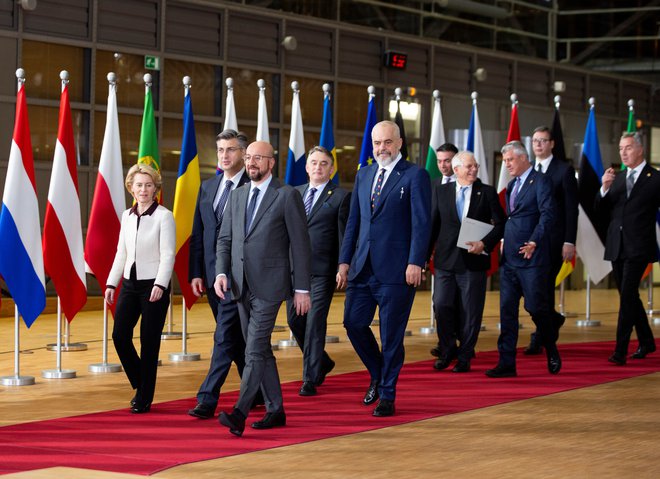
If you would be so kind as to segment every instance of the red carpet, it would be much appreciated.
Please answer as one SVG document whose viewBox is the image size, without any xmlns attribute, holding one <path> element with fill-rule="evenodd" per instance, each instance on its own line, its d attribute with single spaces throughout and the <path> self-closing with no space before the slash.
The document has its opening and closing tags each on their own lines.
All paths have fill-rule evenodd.
<svg viewBox="0 0 660 479">
<path fill-rule="evenodd" d="M 397 414 L 390 418 L 375 418 L 371 416 L 372 407 L 361 406 L 361 399 L 368 382 L 367 372 L 350 373 L 329 377 L 314 398 L 301 398 L 297 394 L 301 382 L 283 384 L 288 427 L 259 432 L 248 427 L 241 439 L 233 436 L 215 420 L 200 420 L 187 416 L 186 411 L 195 404 L 194 398 L 156 404 L 151 413 L 139 416 L 131 415 L 127 409 L 17 425 L 0 428 L 0 474 L 58 466 L 68 466 L 147 475 L 178 465 L 366 431 L 609 382 L 660 371 L 660 354 L 650 355 L 646 360 L 632 360 L 624 367 L 613 366 L 605 361 L 613 348 L 613 342 L 560 345 L 564 366 L 559 376 L 548 375 L 544 357 L 519 357 L 517 378 L 491 379 L 484 376 L 484 370 L 496 364 L 497 352 L 479 353 L 469 374 L 457 374 L 433 371 L 431 360 L 408 364 L 404 368 L 398 385 Z M 237 393 L 222 395 L 219 410 L 231 410 Z M 262 407 L 248 418 L 248 424 L 264 415 Z"/>
</svg>

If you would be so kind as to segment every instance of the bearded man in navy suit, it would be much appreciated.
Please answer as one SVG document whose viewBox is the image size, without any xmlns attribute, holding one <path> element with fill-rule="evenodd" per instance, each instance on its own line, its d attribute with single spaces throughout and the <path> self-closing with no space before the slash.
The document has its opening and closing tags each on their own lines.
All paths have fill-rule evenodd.
<svg viewBox="0 0 660 479">
<path fill-rule="evenodd" d="M 348 284 L 345 302 L 344 325 L 351 343 L 370 374 L 371 381 L 363 400 L 363 405 L 369 405 L 381 398 L 372 415 L 380 417 L 393 415 L 397 379 L 404 361 L 404 336 L 416 289 L 422 281 L 422 270 L 425 264 L 430 236 L 431 183 L 428 173 L 423 169 L 407 161 L 400 154 L 402 143 L 399 127 L 391 121 L 383 121 L 374 126 L 371 132 L 375 163 L 359 170 L 355 180 L 349 216 L 340 253 L 337 285 L 340 289 Z M 370 327 L 377 305 L 379 309 L 381 350 Z"/>
</svg>

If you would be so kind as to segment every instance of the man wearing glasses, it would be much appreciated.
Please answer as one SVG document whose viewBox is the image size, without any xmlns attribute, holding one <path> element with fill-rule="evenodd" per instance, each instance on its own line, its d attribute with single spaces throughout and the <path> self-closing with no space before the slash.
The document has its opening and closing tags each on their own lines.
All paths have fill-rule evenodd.
<svg viewBox="0 0 660 479">
<path fill-rule="evenodd" d="M 281 389 L 276 363 L 271 347 L 271 336 L 279 309 L 283 301 L 293 297 L 293 306 L 299 315 L 306 314 L 310 307 L 310 276 L 311 248 L 304 205 L 300 194 L 289 185 L 282 186 L 272 175 L 275 160 L 272 145 L 261 140 L 248 145 L 244 163 L 251 182 L 235 190 L 229 199 L 217 243 L 216 276 L 214 288 L 220 298 L 224 299 L 231 294 L 237 299 L 241 325 L 246 344 L 244 373 L 241 380 L 240 394 L 232 413 L 221 412 L 219 420 L 233 435 L 242 436 L 251 405 L 261 386 L 266 404 L 266 416 L 251 425 L 257 430 L 284 426 L 286 422 Z"/>
<path fill-rule="evenodd" d="M 563 325 L 565 318 L 555 310 L 555 280 L 564 262 L 572 260 L 575 254 L 575 245 L 577 232 L 578 210 L 578 192 L 574 169 L 566 162 L 554 157 L 552 152 L 554 143 L 550 129 L 546 126 L 538 126 L 533 133 L 533 150 L 536 157 L 534 168 L 538 171 L 549 177 L 552 183 L 552 194 L 555 200 L 556 210 L 555 226 L 550 230 L 550 280 L 547 284 L 547 294 L 554 326 L 558 329 Z M 524 350 L 524 354 L 529 355 L 541 354 L 543 350 L 543 342 L 537 329 L 532 335 L 529 346 Z"/>
<path fill-rule="evenodd" d="M 248 176 L 245 171 L 243 158 L 247 144 L 247 136 L 243 133 L 228 129 L 221 132 L 216 138 L 218 166 L 222 173 L 204 181 L 201 185 L 197 201 L 190 243 L 189 268 L 189 279 L 193 293 L 199 298 L 206 289 L 209 304 L 216 322 L 213 351 L 208 373 L 197 393 L 197 405 L 188 411 L 189 415 L 203 419 L 213 418 L 218 401 L 220 389 L 224 383 L 232 363 L 236 364 L 239 373 L 242 377 L 245 361 L 245 344 L 241 330 L 237 302 L 230 296 L 224 300 L 220 300 L 213 287 L 215 279 L 216 251 L 217 238 L 231 191 L 249 181 Z"/>
</svg>

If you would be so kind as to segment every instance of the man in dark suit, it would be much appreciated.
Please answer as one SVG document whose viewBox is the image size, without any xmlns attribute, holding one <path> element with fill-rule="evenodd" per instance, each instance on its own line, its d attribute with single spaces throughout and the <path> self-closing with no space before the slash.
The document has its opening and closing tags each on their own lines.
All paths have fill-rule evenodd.
<svg viewBox="0 0 660 479">
<path fill-rule="evenodd" d="M 345 228 L 350 204 L 350 194 L 330 180 L 334 169 L 332 154 L 325 147 L 315 146 L 307 154 L 306 169 L 310 180 L 308 184 L 296 187 L 304 201 L 312 252 L 311 273 L 311 308 L 307 314 L 298 315 L 292 300 L 287 301 L 287 318 L 289 326 L 299 346 L 303 352 L 303 383 L 298 393 L 302 396 L 314 396 L 317 392 L 316 387 L 323 383 L 327 374 L 334 368 L 335 363 L 324 350 L 327 327 L 327 318 L 335 287 L 339 249 Z"/>
<path fill-rule="evenodd" d="M 189 267 L 189 280 L 194 294 L 199 297 L 206 291 L 208 300 L 216 322 L 213 350 L 208 372 L 197 393 L 197 405 L 188 411 L 189 415 L 203 419 L 213 418 L 219 398 L 220 390 L 228 374 L 232 361 L 236 364 L 239 374 L 242 375 L 245 363 L 245 344 L 241 330 L 237 303 L 231 296 L 222 302 L 213 289 L 215 277 L 216 247 L 217 239 L 230 192 L 250 180 L 245 172 L 243 156 L 248 142 L 244 133 L 229 129 L 223 131 L 216 137 L 218 166 L 224 172 L 202 182 L 197 200 L 190 244 Z"/>
<path fill-rule="evenodd" d="M 660 174 L 645 161 L 642 141 L 638 133 L 626 133 L 620 138 L 619 151 L 622 162 L 627 168 L 626 172 L 615 173 L 612 168 L 607 169 L 602 178 L 602 187 L 596 198 L 596 208 L 606 212 L 611 211 L 606 241 L 604 259 L 611 261 L 620 299 L 615 351 L 608 360 L 617 365 L 625 365 L 628 353 L 628 347 L 633 327 L 635 328 L 639 342 L 639 348 L 630 356 L 634 359 L 642 359 L 656 350 L 655 342 L 643 304 L 639 296 L 639 285 L 643 274 L 648 264 L 657 261 L 657 248 L 655 231 L 656 215 L 660 206 Z"/>
<path fill-rule="evenodd" d="M 444 143 L 435 151 L 438 170 L 442 176 L 432 181 L 432 188 L 434 191 L 437 185 L 442 185 L 447 183 L 456 181 L 456 177 L 452 165 L 452 159 L 458 152 L 457 147 L 451 143 Z M 429 351 L 435 357 L 439 358 L 444 355 L 441 351 L 441 331 L 439 325 L 441 321 L 446 324 L 450 321 L 449 317 L 440 319 L 436 315 L 436 332 L 438 336 L 438 344 Z M 445 351 L 445 356 L 455 359 L 458 349 L 458 336 L 453 337 L 453 347 L 449 352 Z M 459 329 L 459 319 L 456 315 L 451 321 L 452 327 L 450 331 L 457 333 Z"/>
<path fill-rule="evenodd" d="M 549 177 L 552 182 L 552 191 L 556 206 L 556 218 L 555 225 L 550 232 L 550 275 L 551 281 L 548 281 L 548 298 L 554 322 L 561 328 L 565 320 L 564 316 L 555 310 L 555 280 L 564 262 L 573 260 L 575 253 L 575 245 L 577 233 L 578 207 L 578 197 L 577 182 L 574 169 L 567 163 L 557 158 L 553 158 L 552 152 L 554 145 L 551 130 L 546 126 L 540 126 L 534 130 L 532 139 L 533 149 L 536 157 L 535 169 Z M 537 330 L 531 336 L 530 344 L 523 352 L 528 355 L 541 354 L 543 350 L 542 341 Z"/>
<path fill-rule="evenodd" d="M 430 236 L 431 185 L 427 172 L 402 158 L 400 154 L 402 143 L 398 125 L 389 121 L 383 121 L 374 126 L 371 132 L 375 163 L 359 170 L 355 180 L 348 222 L 340 253 L 337 286 L 342 289 L 348 283 L 345 302 L 344 325 L 351 343 L 370 374 L 371 382 L 362 401 L 366 406 L 381 398 L 373 412 L 374 417 L 390 416 L 395 413 L 395 389 L 399 373 L 404 361 L 404 336 L 416 289 L 422 279 L 422 269 L 425 264 Z M 370 327 L 377 305 L 379 309 L 379 322 L 382 353 Z"/>
<path fill-rule="evenodd" d="M 506 206 L 508 217 L 505 224 L 500 273 L 500 319 L 501 329 L 498 341 L 499 361 L 495 367 L 486 371 L 487 376 L 495 378 L 516 376 L 516 352 L 519 324 L 519 300 L 524 295 L 524 307 L 531 316 L 539 330 L 546 350 L 548 370 L 551 374 L 557 374 L 561 368 L 561 360 L 556 345 L 559 330 L 553 320 L 547 295 L 550 267 L 550 231 L 555 223 L 555 207 L 550 179 L 532 168 L 525 148 L 519 141 L 511 141 L 502 148 L 503 160 L 513 180 L 507 185 Z"/>
<path fill-rule="evenodd" d="M 481 325 L 486 293 L 486 272 L 490 266 L 490 253 L 502 238 L 505 218 L 496 190 L 491 186 L 482 184 L 477 177 L 479 166 L 471 152 L 463 151 L 454 156 L 452 160 L 456 181 L 448 184 L 435 183 L 433 191 L 431 216 L 432 220 L 432 229 L 429 256 L 434 247 L 435 284 L 433 299 L 434 310 L 438 323 L 438 333 L 440 340 L 440 355 L 434 366 L 438 370 L 446 369 L 453 359 L 452 353 L 456 346 L 456 336 L 460 342 L 457 353 L 458 361 L 452 371 L 458 373 L 469 372 L 470 366 Z M 493 229 L 484 237 L 457 247 L 457 242 L 464 218 L 470 218 L 493 225 Z M 453 320 L 459 318 L 458 331 Z"/>
<path fill-rule="evenodd" d="M 242 435 L 251 405 L 261 386 L 266 404 L 266 416 L 251 425 L 255 430 L 284 426 L 286 422 L 281 389 L 276 363 L 271 347 L 271 335 L 281 303 L 292 296 L 297 314 L 306 314 L 310 306 L 310 264 L 311 250 L 304 207 L 300 194 L 288 185 L 282 186 L 272 175 L 275 160 L 272 145 L 258 140 L 248 146 L 245 157 L 245 165 L 251 182 L 235 190 L 230 197 L 218 239 L 217 248 L 215 291 L 222 300 L 228 296 L 229 278 L 231 278 L 231 292 L 237 300 L 242 330 L 246 342 L 245 367 L 241 381 L 240 394 L 232 413 L 221 412 L 219 421 L 235 435 Z"/>
</svg>

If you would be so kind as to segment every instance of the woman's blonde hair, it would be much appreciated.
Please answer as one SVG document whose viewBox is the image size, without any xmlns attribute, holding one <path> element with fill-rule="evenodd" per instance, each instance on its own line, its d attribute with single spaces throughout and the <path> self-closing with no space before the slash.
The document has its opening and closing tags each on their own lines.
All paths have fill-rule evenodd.
<svg viewBox="0 0 660 479">
<path fill-rule="evenodd" d="M 128 191 L 132 194 L 132 187 L 134 180 L 135 174 L 145 174 L 150 176 L 156 188 L 154 195 L 155 199 L 158 195 L 162 186 L 162 178 L 160 174 L 157 170 L 150 166 L 145 164 L 134 164 L 129 170 L 126 177 L 125 181 L 125 185 Z"/>
</svg>

